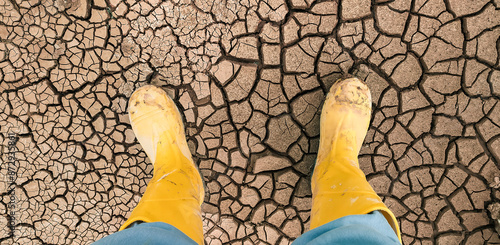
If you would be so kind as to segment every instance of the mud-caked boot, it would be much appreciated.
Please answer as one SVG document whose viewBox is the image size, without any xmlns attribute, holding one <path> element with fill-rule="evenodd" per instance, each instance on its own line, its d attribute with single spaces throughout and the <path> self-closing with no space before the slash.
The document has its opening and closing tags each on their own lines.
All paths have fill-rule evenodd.
<svg viewBox="0 0 500 245">
<path fill-rule="evenodd" d="M 367 132 L 371 116 L 371 95 L 368 87 L 356 77 L 338 81 L 331 87 L 323 106 L 320 122 L 320 142 L 317 159 L 311 182 L 313 196 L 310 229 L 318 227 L 336 219 L 350 215 L 367 214 L 377 210 L 382 213 L 401 240 L 398 224 L 394 215 L 385 205 L 367 181 L 365 175 L 359 168 L 358 155 Z"/>
<path fill-rule="evenodd" d="M 153 178 L 149 181 L 145 192 L 137 206 L 133 210 L 129 218 L 122 226 L 120 230 L 124 229 L 134 222 L 165 222 L 175 227 L 199 244 L 203 244 L 203 233 L 201 211 L 201 205 L 204 199 L 204 189 L 203 182 L 198 170 L 193 161 L 186 141 L 184 128 L 181 116 L 175 104 L 162 89 L 154 86 L 148 85 L 137 89 L 132 95 L 129 102 L 129 115 L 132 128 L 138 140 L 154 166 Z"/>
</svg>

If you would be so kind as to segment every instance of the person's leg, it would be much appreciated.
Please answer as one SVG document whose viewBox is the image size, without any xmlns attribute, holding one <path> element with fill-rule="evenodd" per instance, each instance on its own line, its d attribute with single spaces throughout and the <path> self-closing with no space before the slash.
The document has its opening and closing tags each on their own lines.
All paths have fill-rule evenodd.
<svg viewBox="0 0 500 245">
<path fill-rule="evenodd" d="M 313 229 L 307 232 L 294 241 L 292 245 L 312 244 L 316 245 L 325 244 L 339 244 L 360 245 L 364 245 L 368 244 L 373 245 L 385 245 L 400 244 L 398 237 L 387 221 L 384 215 L 379 211 L 375 211 L 371 213 L 360 215 L 350 215 L 337 219 L 319 227 Z"/>
<path fill-rule="evenodd" d="M 321 230 L 325 224 L 338 236 L 355 233 L 344 233 L 348 231 L 359 231 L 359 235 L 365 233 L 362 229 L 367 229 L 374 234 L 386 234 L 386 232 L 377 232 L 378 229 L 368 229 L 368 227 L 379 226 L 379 219 L 383 216 L 383 220 L 391 230 L 393 235 L 400 240 L 400 234 L 398 224 L 394 215 L 385 205 L 367 181 L 364 173 L 360 170 L 358 162 L 358 155 L 369 126 L 371 114 L 371 97 L 368 87 L 356 77 L 337 81 L 332 87 L 324 103 L 320 121 L 320 142 L 317 159 L 311 182 L 313 197 L 311 215 L 311 229 L 314 234 L 323 234 L 313 232 L 315 228 Z M 366 224 L 361 230 L 354 227 L 360 227 Z M 298 242 L 306 240 L 298 238 Z M 339 224 L 338 219 L 344 218 Z M 367 236 L 369 242 L 372 236 Z M 365 218 L 366 222 L 359 222 Z M 347 230 L 345 226 L 350 226 Z"/>
<path fill-rule="evenodd" d="M 128 245 L 126 244 L 135 245 L 147 244 L 150 245 L 196 245 L 196 242 L 178 229 L 171 225 L 163 222 L 155 222 L 151 223 L 132 224 L 127 228 L 118 232 L 105 237 L 92 244 L 95 245 Z"/>
<path fill-rule="evenodd" d="M 118 233 L 113 234 L 103 239 L 110 239 L 130 242 L 125 238 L 136 239 L 154 237 L 161 243 L 166 243 L 166 237 L 173 236 L 169 241 L 179 244 L 185 240 L 180 232 L 184 233 L 186 238 L 190 238 L 194 243 L 203 244 L 203 233 L 201 213 L 201 205 L 204 200 L 204 189 L 202 179 L 197 168 L 192 160 L 185 136 L 182 118 L 175 104 L 162 89 L 151 85 L 148 85 L 140 88 L 132 94 L 129 103 L 129 117 L 135 135 L 151 161 L 154 165 L 153 177 L 149 182 L 142 198 Z M 129 225 L 139 221 L 146 222 L 127 229 Z M 176 241 L 171 239 L 181 239 Z M 154 241 L 146 240 L 153 243 Z"/>
</svg>

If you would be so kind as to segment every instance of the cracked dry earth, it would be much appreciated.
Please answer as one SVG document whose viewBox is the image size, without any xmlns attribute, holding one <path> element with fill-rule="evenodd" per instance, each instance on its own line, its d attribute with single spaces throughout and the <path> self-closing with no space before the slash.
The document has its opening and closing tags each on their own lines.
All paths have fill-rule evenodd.
<svg viewBox="0 0 500 245">
<path fill-rule="evenodd" d="M 133 134 L 126 113 L 127 101 L 133 90 L 148 83 L 161 86 L 174 98 L 184 116 L 190 148 L 207 184 L 207 194 L 203 207 L 206 244 L 288 244 L 309 228 L 311 200 L 309 181 L 319 142 L 319 114 L 325 94 L 336 79 L 352 72 L 367 81 L 374 100 L 372 123 L 360 157 L 360 164 L 369 181 L 400 221 L 403 244 L 473 244 L 500 243 L 486 207 L 500 198 L 500 104 L 500 0 L 371 0 L 320 1 L 306 0 L 229 0 L 221 1 L 195 0 L 143 1 L 125 0 L 0 0 L 0 138 L 2 142 L 0 244 L 87 244 L 117 231 L 139 200 L 152 174 L 152 166 Z M 9 159 L 13 151 L 15 160 Z"/>
</svg>

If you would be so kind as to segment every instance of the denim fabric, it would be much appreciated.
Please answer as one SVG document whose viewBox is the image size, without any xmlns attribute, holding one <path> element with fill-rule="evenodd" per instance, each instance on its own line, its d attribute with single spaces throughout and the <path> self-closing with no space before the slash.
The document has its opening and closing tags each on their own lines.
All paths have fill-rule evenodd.
<svg viewBox="0 0 500 245">
<path fill-rule="evenodd" d="M 305 233 L 293 242 L 292 245 L 299 245 L 312 244 L 316 245 L 327 244 L 338 244 L 361 245 L 370 244 L 374 245 L 379 244 L 389 245 L 394 244 L 400 244 L 398 237 L 385 218 L 382 213 L 378 211 L 375 211 L 371 213 L 363 215 L 350 215 L 332 221 L 326 224 L 309 231 Z"/>
<path fill-rule="evenodd" d="M 364 244 L 382 244 L 386 245 L 395 244 L 400 244 L 397 236 L 383 215 L 378 210 L 369 214 L 363 215 L 351 215 L 330 222 L 307 232 L 293 242 L 293 245 L 314 244 L 314 245 L 327 244 L 347 244 L 351 245 Z M 171 244 L 182 245 L 196 245 L 194 241 L 179 230 L 171 225 L 161 222 L 156 222 L 152 223 L 142 223 L 133 225 L 127 229 L 117 232 L 101 239 L 93 244 L 96 245 L 132 244 L 136 245 L 143 244 L 162 244 L 167 245 Z"/>
<path fill-rule="evenodd" d="M 93 243 L 93 245 L 129 245 L 140 245 L 144 244 L 153 245 L 197 245 L 197 243 L 172 225 L 162 222 L 155 222 L 151 223 L 143 223 L 132 225 L 128 228 L 113 234 L 107 236 Z"/>
</svg>

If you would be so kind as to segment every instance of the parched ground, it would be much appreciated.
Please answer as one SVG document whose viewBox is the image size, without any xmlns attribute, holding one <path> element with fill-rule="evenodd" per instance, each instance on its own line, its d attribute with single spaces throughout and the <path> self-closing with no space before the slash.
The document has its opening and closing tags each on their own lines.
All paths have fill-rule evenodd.
<svg viewBox="0 0 500 245">
<path fill-rule="evenodd" d="M 149 83 L 161 86 L 173 97 L 184 116 L 190 148 L 207 184 L 207 194 L 203 208 L 206 244 L 287 244 L 308 230 L 311 200 L 309 180 L 319 141 L 319 114 L 325 94 L 335 80 L 350 73 L 365 79 L 372 91 L 374 106 L 372 123 L 359 161 L 371 184 L 397 216 L 401 226 L 404 244 L 473 244 L 500 243 L 486 205 L 499 200 L 500 174 L 500 0 L 354 0 L 332 1 L 294 0 L 171 0 L 167 1 L 73 0 L 0 0 L 0 135 L 2 158 L 0 167 L 0 244 L 87 244 L 116 231 L 138 202 L 152 173 L 152 165 L 135 139 L 126 114 L 128 99 L 134 89 Z"/>
</svg>

